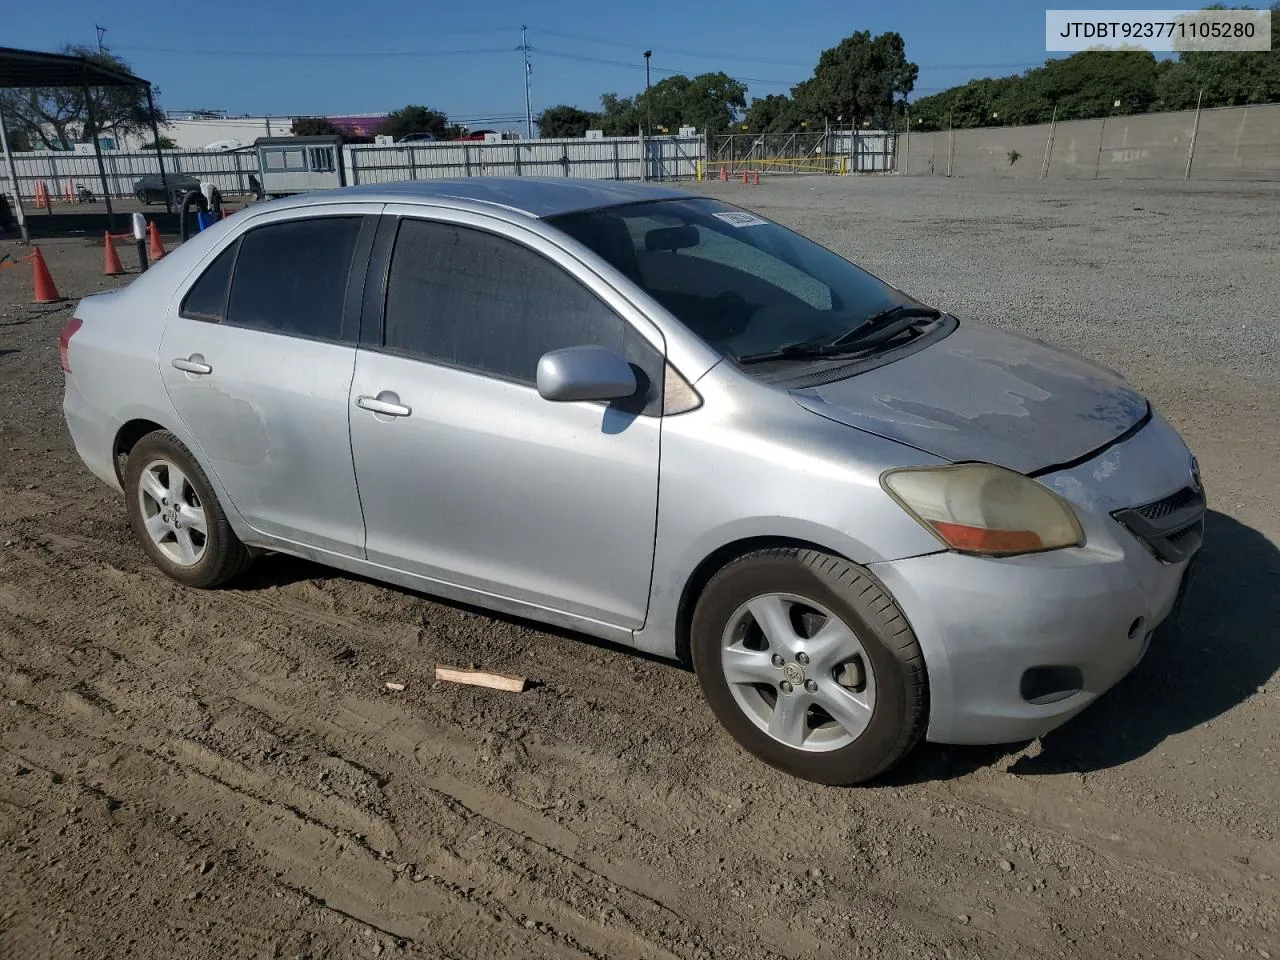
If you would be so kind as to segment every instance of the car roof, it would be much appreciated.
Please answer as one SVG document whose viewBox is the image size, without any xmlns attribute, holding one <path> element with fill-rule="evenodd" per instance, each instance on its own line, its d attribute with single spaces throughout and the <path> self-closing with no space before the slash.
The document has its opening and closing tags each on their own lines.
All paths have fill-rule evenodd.
<svg viewBox="0 0 1280 960">
<path fill-rule="evenodd" d="M 691 194 L 671 187 L 623 181 L 525 177 L 480 177 L 372 184 L 302 194 L 277 203 L 284 207 L 358 200 L 392 203 L 438 202 L 452 200 L 494 204 L 538 219 L 579 211 L 628 203 L 666 199 L 690 198 Z"/>
</svg>

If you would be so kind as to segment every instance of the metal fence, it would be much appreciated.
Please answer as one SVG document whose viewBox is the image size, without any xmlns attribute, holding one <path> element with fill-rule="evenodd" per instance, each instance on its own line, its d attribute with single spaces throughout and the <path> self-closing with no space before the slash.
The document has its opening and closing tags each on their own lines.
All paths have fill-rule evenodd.
<svg viewBox="0 0 1280 960">
<path fill-rule="evenodd" d="M 728 134 L 715 137 L 707 159 L 708 176 L 719 176 L 722 169 L 731 178 L 748 171 L 791 173 L 812 173 L 833 174 L 887 172 L 894 168 L 896 135 L 887 131 L 832 130 L 758 134 Z"/>
<path fill-rule="evenodd" d="M 529 140 L 525 141 L 424 143 L 400 146 L 346 145 L 343 150 L 347 184 L 381 183 L 465 176 L 531 176 L 634 180 L 676 180 L 697 178 L 705 153 L 705 139 L 701 136 L 684 137 Z M 102 178 L 94 154 L 45 151 L 13 155 L 18 190 L 24 201 L 35 199 L 38 184 L 43 183 L 54 202 L 82 183 L 94 195 L 102 194 Z M 250 194 L 249 176 L 259 173 L 258 157 L 254 151 L 230 152 L 163 151 L 166 173 L 181 173 L 213 182 L 224 195 Z M 103 152 L 107 189 L 113 198 L 133 196 L 137 179 L 160 171 L 156 153 Z M 7 169 L 0 187 L 8 189 Z"/>
<path fill-rule="evenodd" d="M 400 146 L 346 146 L 344 150 L 349 183 L 358 184 L 475 176 L 526 176 L 632 180 L 674 180 L 695 178 L 704 155 L 704 137 L 691 137 L 576 139 L 544 139 L 523 141 L 426 143 Z"/>
<path fill-rule="evenodd" d="M 96 157 L 92 154 L 50 151 L 13 154 L 14 170 L 19 192 L 24 201 L 35 198 L 38 184 L 42 182 L 54 201 L 64 196 L 69 184 L 73 192 L 80 183 L 96 196 L 102 194 L 102 181 Z M 250 192 L 248 177 L 259 170 L 255 153 L 163 151 L 165 171 L 170 175 L 178 173 L 213 182 L 224 195 L 245 194 Z M 133 196 L 135 182 L 144 175 L 160 173 L 159 163 L 155 151 L 135 153 L 104 151 L 102 155 L 108 190 L 114 198 Z M 8 171 L 4 168 L 0 189 L 9 190 Z"/>
<path fill-rule="evenodd" d="M 1127 179 L 1280 180 L 1280 104 L 1256 105 L 1099 118 L 1015 127 L 999 127 L 905 134 L 900 138 L 901 160 L 898 170 L 913 175 L 994 175 L 1032 179 Z"/>
</svg>

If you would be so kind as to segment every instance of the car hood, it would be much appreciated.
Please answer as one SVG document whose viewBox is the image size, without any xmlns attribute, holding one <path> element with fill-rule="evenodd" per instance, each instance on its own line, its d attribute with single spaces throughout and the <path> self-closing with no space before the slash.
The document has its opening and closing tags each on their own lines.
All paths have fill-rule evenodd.
<svg viewBox="0 0 1280 960">
<path fill-rule="evenodd" d="M 1148 416 L 1148 402 L 1119 376 L 1076 355 L 1021 336 L 966 322 L 944 339 L 899 360 L 838 381 L 791 391 L 795 400 L 813 413 L 954 461 L 984 461 L 1029 474 L 1075 460 L 1116 440 Z"/>
</svg>

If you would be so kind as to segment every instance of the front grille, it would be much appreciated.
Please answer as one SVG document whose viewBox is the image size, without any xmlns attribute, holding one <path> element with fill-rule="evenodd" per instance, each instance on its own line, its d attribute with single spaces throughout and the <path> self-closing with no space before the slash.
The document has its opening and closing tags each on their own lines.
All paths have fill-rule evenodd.
<svg viewBox="0 0 1280 960">
<path fill-rule="evenodd" d="M 1147 520 L 1154 523 L 1165 519 L 1181 509 L 1199 504 L 1203 508 L 1205 498 L 1191 488 L 1187 487 L 1168 497 L 1135 509 Z"/>
<path fill-rule="evenodd" d="M 1171 495 L 1153 502 L 1112 512 L 1112 516 L 1145 544 L 1157 558 L 1166 563 L 1176 563 L 1187 559 L 1197 551 L 1202 543 L 1206 500 L 1203 490 L 1186 487 Z"/>
</svg>

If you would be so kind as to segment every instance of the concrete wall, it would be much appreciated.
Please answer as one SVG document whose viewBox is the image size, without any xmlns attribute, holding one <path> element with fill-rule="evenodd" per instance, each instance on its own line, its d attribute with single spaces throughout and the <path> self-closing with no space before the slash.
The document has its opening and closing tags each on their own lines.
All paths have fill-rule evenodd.
<svg viewBox="0 0 1280 960">
<path fill-rule="evenodd" d="M 1183 178 L 1194 133 L 1195 145 L 1190 179 L 1280 179 L 1280 103 L 1202 110 L 1198 131 L 1195 127 L 1195 110 L 1056 123 L 1049 148 L 1050 124 L 906 134 L 899 138 L 898 171 L 913 175 L 998 175 L 1019 178 L 1040 178 L 1047 148 L 1049 152 L 1048 178 L 1058 179 Z M 1011 150 L 1020 154 L 1011 164 L 1009 157 Z"/>
</svg>

